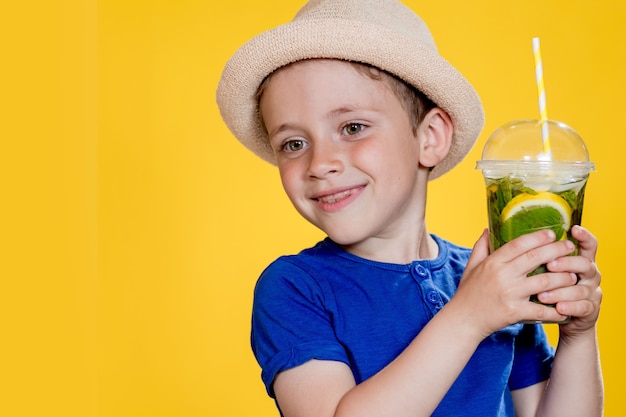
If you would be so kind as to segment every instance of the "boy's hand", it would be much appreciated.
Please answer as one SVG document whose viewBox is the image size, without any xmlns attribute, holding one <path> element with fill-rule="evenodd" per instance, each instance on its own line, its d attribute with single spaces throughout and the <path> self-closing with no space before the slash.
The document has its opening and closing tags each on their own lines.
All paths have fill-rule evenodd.
<svg viewBox="0 0 626 417">
<path fill-rule="evenodd" d="M 597 288 L 597 270 L 590 266 L 595 250 L 595 240 L 589 235 L 582 236 L 581 257 L 566 257 L 575 250 L 572 242 L 565 240 L 555 242 L 555 233 L 549 229 L 521 236 L 504 245 L 489 255 L 489 240 L 487 230 L 476 243 L 455 297 L 451 300 L 461 309 L 470 326 L 478 326 L 478 330 L 484 337 L 506 326 L 523 321 L 562 321 L 574 311 L 585 313 L 589 321 L 593 321 L 591 304 L 589 300 L 591 288 Z M 561 310 L 529 301 L 532 294 L 540 294 L 544 297 L 556 297 L 561 303 Z M 568 289 L 574 287 L 577 279 L 575 273 L 583 274 L 588 283 L 586 291 L 562 292 Z M 526 275 L 542 264 L 556 261 L 550 268 L 551 272 L 528 277 Z M 584 233 L 577 231 L 577 238 Z"/>
<path fill-rule="evenodd" d="M 576 225 L 572 229 L 572 236 L 579 241 L 579 256 L 566 256 L 547 263 L 548 269 L 553 272 L 568 272 L 578 275 L 578 285 L 561 288 L 538 294 L 539 300 L 546 303 L 556 303 L 556 310 L 564 315 L 572 316 L 571 322 L 560 325 L 561 334 L 565 336 L 575 336 L 593 328 L 598 318 L 602 296 L 602 292 L 600 288 L 601 275 L 596 265 L 595 260 L 598 245 L 595 236 L 585 229 Z"/>
</svg>

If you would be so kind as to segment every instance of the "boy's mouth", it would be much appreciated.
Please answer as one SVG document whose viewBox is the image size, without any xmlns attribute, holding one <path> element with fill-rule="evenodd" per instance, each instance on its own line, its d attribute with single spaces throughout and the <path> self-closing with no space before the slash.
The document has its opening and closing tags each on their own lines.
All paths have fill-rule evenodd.
<svg viewBox="0 0 626 417">
<path fill-rule="evenodd" d="M 325 203 L 335 203 L 349 196 L 356 190 L 353 189 L 349 189 L 351 190 L 347 190 L 329 195 L 323 196 L 315 199 L 318 201 Z"/>
<path fill-rule="evenodd" d="M 341 201 L 346 199 L 355 194 L 359 193 L 365 187 L 363 186 L 359 186 L 330 193 L 316 196 L 312 198 L 315 201 L 326 204 L 333 204 Z"/>
</svg>

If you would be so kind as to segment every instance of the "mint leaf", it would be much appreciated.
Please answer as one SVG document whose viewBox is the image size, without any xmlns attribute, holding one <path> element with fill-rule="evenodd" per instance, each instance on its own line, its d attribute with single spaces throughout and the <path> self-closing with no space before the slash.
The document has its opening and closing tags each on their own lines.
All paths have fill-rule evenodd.
<svg viewBox="0 0 626 417">
<path fill-rule="evenodd" d="M 508 242 L 524 234 L 530 233 L 539 230 L 551 228 L 556 234 L 556 239 L 560 240 L 563 235 L 564 231 L 560 212 L 554 208 L 545 206 L 547 207 L 537 207 L 527 210 L 522 210 L 503 222 L 500 229 L 500 237 L 504 242 Z"/>
</svg>

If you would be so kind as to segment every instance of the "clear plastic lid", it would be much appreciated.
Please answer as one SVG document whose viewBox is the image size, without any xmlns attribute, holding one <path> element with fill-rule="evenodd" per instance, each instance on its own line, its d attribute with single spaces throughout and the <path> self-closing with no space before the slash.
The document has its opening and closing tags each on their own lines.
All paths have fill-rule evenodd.
<svg viewBox="0 0 626 417">
<path fill-rule="evenodd" d="M 483 149 L 482 160 L 477 163 L 477 169 L 492 169 L 506 164 L 510 166 L 514 164 L 518 168 L 524 168 L 533 169 L 539 165 L 549 164 L 553 167 L 561 165 L 571 168 L 575 166 L 587 173 L 594 170 L 594 164 L 589 161 L 589 155 L 586 145 L 578 133 L 572 128 L 564 123 L 556 121 L 548 121 L 548 145 L 544 144 L 542 132 L 542 121 L 529 119 L 512 121 L 495 130 L 488 139 Z"/>
</svg>

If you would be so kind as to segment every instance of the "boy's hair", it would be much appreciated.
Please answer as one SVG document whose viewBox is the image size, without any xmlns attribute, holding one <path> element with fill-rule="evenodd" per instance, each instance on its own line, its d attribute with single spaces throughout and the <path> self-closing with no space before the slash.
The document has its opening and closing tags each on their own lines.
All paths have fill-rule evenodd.
<svg viewBox="0 0 626 417">
<path fill-rule="evenodd" d="M 398 99 L 410 118 L 413 134 L 416 134 L 418 128 L 427 113 L 437 106 L 430 99 L 414 87 L 392 74 L 369 64 L 350 61 L 344 61 L 353 67 L 357 72 L 374 80 L 383 82 L 389 87 L 391 91 Z M 265 78 L 259 87 L 255 95 L 258 103 L 273 73 Z M 267 133 L 264 121 L 260 113 L 259 118 L 263 127 Z"/>
<path fill-rule="evenodd" d="M 417 89 L 394 75 L 369 64 L 350 62 L 358 72 L 369 77 L 374 80 L 385 82 L 399 100 L 403 107 L 407 112 L 412 124 L 413 133 L 416 134 L 418 128 L 427 113 L 437 106 L 421 92 Z"/>
</svg>

